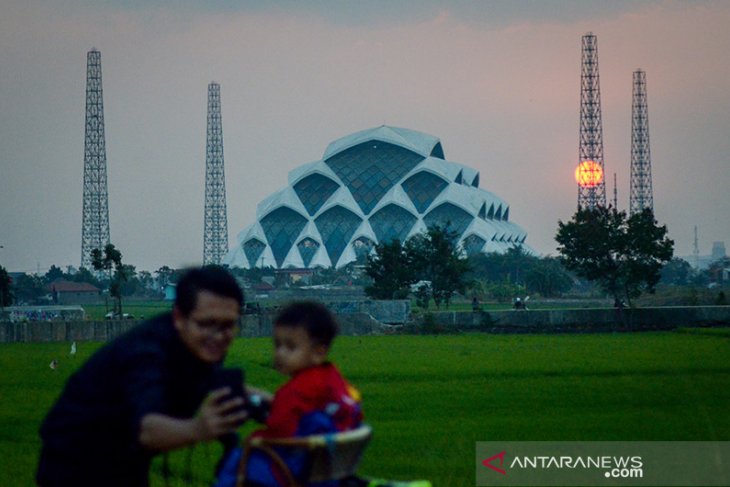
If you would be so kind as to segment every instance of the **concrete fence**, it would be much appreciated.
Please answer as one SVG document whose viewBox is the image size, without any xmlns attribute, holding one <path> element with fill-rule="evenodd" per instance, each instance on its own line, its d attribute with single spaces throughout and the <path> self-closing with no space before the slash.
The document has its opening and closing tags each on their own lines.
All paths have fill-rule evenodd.
<svg viewBox="0 0 730 487">
<path fill-rule="evenodd" d="M 405 324 L 392 325 L 382 323 L 369 313 L 358 311 L 336 314 L 343 335 L 365 335 L 399 333 L 422 333 L 460 331 L 479 331 L 497 333 L 543 333 L 665 330 L 679 327 L 730 326 L 730 306 L 705 306 L 701 307 L 674 307 L 627 309 L 566 309 L 544 310 L 515 310 L 486 312 L 437 312 L 426 314 L 412 315 L 410 321 Z M 76 321 L 8 322 L 0 323 L 0 343 L 25 342 L 35 342 L 108 341 L 130 329 L 139 322 L 134 320 L 86 321 Z M 272 333 L 273 312 L 242 316 L 240 337 L 270 337 Z"/>
<path fill-rule="evenodd" d="M 26 342 L 33 343 L 68 342 L 76 341 L 80 342 L 91 341 L 101 342 L 108 341 L 136 326 L 141 321 L 133 320 L 77 321 L 46 321 L 0 322 L 0 343 Z M 338 315 L 342 335 L 365 335 L 386 333 L 389 327 L 376 320 L 367 313 L 355 312 Z M 274 314 L 265 312 L 257 315 L 246 315 L 241 318 L 240 337 L 272 337 L 272 330 Z"/>
<path fill-rule="evenodd" d="M 134 320 L 125 320 L 121 321 L 46 321 L 8 322 L 0 323 L 0 343 L 23 342 L 41 343 L 45 342 L 84 341 L 107 341 L 121 334 L 135 326 L 138 322 Z"/>
<path fill-rule="evenodd" d="M 625 331 L 666 330 L 681 327 L 730 326 L 730 306 L 701 306 L 699 307 L 667 307 L 624 309 L 603 308 L 587 309 L 514 310 L 486 312 L 439 312 L 419 316 L 408 327 L 419 327 L 434 328 L 438 331 L 461 330 L 475 330 L 495 332 L 530 333 Z"/>
</svg>

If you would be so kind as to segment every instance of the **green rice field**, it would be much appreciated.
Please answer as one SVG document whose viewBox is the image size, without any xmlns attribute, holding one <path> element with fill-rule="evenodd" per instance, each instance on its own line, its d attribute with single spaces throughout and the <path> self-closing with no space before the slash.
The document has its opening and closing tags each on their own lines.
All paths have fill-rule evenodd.
<svg viewBox="0 0 730 487">
<path fill-rule="evenodd" d="M 335 344 L 332 357 L 352 383 L 362 391 L 366 418 L 376 430 L 361 467 L 362 474 L 397 479 L 427 478 L 437 487 L 474 485 L 475 442 L 501 440 L 730 440 L 730 327 L 647 333 L 535 335 L 463 334 L 459 335 L 340 337 Z M 32 486 L 39 447 L 38 426 L 68 377 L 100 344 L 79 343 L 77 356 L 69 357 L 69 344 L 0 344 L 0 486 Z M 227 365 L 245 367 L 249 383 L 273 389 L 284 381 L 270 367 L 270 344 L 268 339 L 238 339 L 233 345 Z M 173 453 L 170 458 L 173 474 L 170 485 L 209 485 L 212 470 L 220 451 L 215 443 Z M 153 485 L 163 486 L 160 461 L 153 468 Z M 55 372 L 48 367 L 54 357 L 61 365 Z"/>
</svg>

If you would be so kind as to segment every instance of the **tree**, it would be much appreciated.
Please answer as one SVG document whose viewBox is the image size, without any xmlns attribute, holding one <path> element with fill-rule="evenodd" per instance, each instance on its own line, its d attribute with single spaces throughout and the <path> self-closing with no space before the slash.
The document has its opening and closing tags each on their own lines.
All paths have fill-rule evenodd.
<svg viewBox="0 0 730 487">
<path fill-rule="evenodd" d="M 526 277 L 530 269 L 535 266 L 539 258 L 526 252 L 521 246 L 514 245 L 505 252 L 499 253 L 495 252 L 485 253 L 480 253 L 470 256 L 469 259 L 472 277 L 476 279 L 484 280 L 491 283 L 511 283 L 517 285 L 525 285 Z"/>
<path fill-rule="evenodd" d="M 144 296 L 154 296 L 160 293 L 155 289 L 155 281 L 151 273 L 148 271 L 143 270 L 136 273 L 136 280 L 138 284 L 137 289 L 137 294 L 140 294 Z"/>
<path fill-rule="evenodd" d="M 617 302 L 622 302 L 624 297 L 630 306 L 632 298 L 637 298 L 644 291 L 652 293 L 660 278 L 660 272 L 664 264 L 673 257 L 673 241 L 666 236 L 667 232 L 666 226 L 658 226 L 651 209 L 646 209 L 627 218 L 625 212 L 620 212 L 610 207 L 596 207 L 594 208 L 579 208 L 572 220 L 566 223 L 559 221 L 556 239 L 563 264 L 579 276 L 598 283 L 604 291 L 614 297 Z"/>
<path fill-rule="evenodd" d="M 2 266 L 0 266 L 0 308 L 11 305 L 13 301 L 13 296 L 11 286 L 12 281 L 10 276 L 6 269 Z"/>
<path fill-rule="evenodd" d="M 370 297 L 376 299 L 405 299 L 408 295 L 410 285 L 417 281 L 410 256 L 398 238 L 389 242 L 378 244 L 375 248 L 375 254 L 368 256 L 365 268 L 365 273 L 374 282 L 365 288 L 365 293 Z"/>
<path fill-rule="evenodd" d="M 660 274 L 661 275 L 660 279 L 662 283 L 673 285 L 685 285 L 689 284 L 691 276 L 694 274 L 691 265 L 686 260 L 676 257 L 675 257 L 663 267 Z"/>
<path fill-rule="evenodd" d="M 467 258 L 462 256 L 462 252 L 458 245 L 458 234 L 448 228 L 448 225 L 443 227 L 436 225 L 431 227 L 424 233 L 413 237 L 406 242 L 406 254 L 410 255 L 417 276 L 420 280 L 429 281 L 431 295 L 437 308 L 444 304 L 448 307 L 452 295 L 456 292 L 464 293 L 468 283 L 466 276 L 470 268 Z"/>
<path fill-rule="evenodd" d="M 123 273 L 127 278 L 121 283 L 120 290 L 121 295 L 126 296 L 130 296 L 134 295 L 139 291 L 141 286 L 137 276 L 136 266 L 125 264 L 123 266 Z"/>
<path fill-rule="evenodd" d="M 558 296 L 571 289 L 574 280 L 559 260 L 554 257 L 535 258 L 525 272 L 525 283 L 530 292 L 536 292 L 545 297 L 549 297 Z"/>
<path fill-rule="evenodd" d="M 76 273 L 70 276 L 72 281 L 82 283 L 88 283 L 100 288 L 102 287 L 102 283 L 99 280 L 90 270 L 85 267 L 81 267 Z"/>
<path fill-rule="evenodd" d="M 109 285 L 109 295 L 116 300 L 113 312 L 116 316 L 122 317 L 122 289 L 123 285 L 134 273 L 134 267 L 122 264 L 122 254 L 111 242 L 105 246 L 103 253 L 100 249 L 95 249 L 91 250 L 92 264 L 95 270 L 100 271 L 105 271 L 108 273 L 112 273 Z"/>
<path fill-rule="evenodd" d="M 65 279 L 68 277 L 59 266 L 52 265 L 51 266 L 44 276 L 44 283 L 49 284 L 60 279 Z"/>
<path fill-rule="evenodd" d="M 539 257 L 527 252 L 520 246 L 514 246 L 502 253 L 493 252 L 485 254 L 480 253 L 469 257 L 471 269 L 469 277 L 474 280 L 484 282 L 484 290 L 488 289 L 497 290 L 499 294 L 510 288 L 514 288 L 510 299 L 521 292 L 536 293 L 546 297 L 557 296 L 573 287 L 573 278 L 557 258 L 549 256 Z M 502 298 L 495 293 L 490 293 L 496 298 Z"/>
<path fill-rule="evenodd" d="M 708 281 L 712 283 L 721 284 L 723 283 L 723 279 L 724 271 L 730 267 L 730 258 L 726 257 L 713 261 L 705 271 L 708 277 Z"/>
<path fill-rule="evenodd" d="M 13 281 L 13 291 L 15 302 L 30 304 L 35 303 L 38 299 L 46 294 L 45 286 L 41 278 L 37 275 L 22 274 Z"/>
<path fill-rule="evenodd" d="M 512 283 L 506 281 L 501 283 L 495 282 L 487 283 L 484 287 L 485 292 L 499 303 L 509 302 L 513 300 L 518 296 L 524 292 L 524 289 Z"/>
<path fill-rule="evenodd" d="M 408 296 L 411 285 L 419 281 L 424 281 L 416 292 L 419 306 L 427 308 L 431 298 L 439 308 L 443 303 L 448 307 L 452 295 L 456 292 L 464 293 L 467 286 L 467 274 L 470 267 L 457 244 L 458 235 L 447 227 L 433 226 L 423 233 L 412 237 L 403 244 L 397 239 L 376 245 L 374 255 L 368 257 L 365 273 L 374 282 L 365 288 L 366 295 L 378 299 L 401 299 Z"/>
</svg>

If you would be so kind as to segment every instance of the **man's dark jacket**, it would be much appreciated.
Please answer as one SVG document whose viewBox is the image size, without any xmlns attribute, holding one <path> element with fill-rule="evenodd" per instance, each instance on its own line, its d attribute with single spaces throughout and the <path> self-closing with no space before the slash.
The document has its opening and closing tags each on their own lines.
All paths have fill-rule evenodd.
<svg viewBox="0 0 730 487">
<path fill-rule="evenodd" d="M 166 314 L 141 324 L 99 350 L 69 379 L 62 394 L 47 416 L 40 430 L 43 445 L 37 476 L 38 484 L 44 487 L 79 486 L 120 486 L 128 487 L 147 486 L 150 462 L 156 452 L 144 449 L 138 442 L 141 419 L 148 413 L 158 413 L 186 419 L 193 415 L 211 387 L 212 377 L 217 367 L 201 362 L 190 353 L 180 339 L 170 314 Z"/>
</svg>

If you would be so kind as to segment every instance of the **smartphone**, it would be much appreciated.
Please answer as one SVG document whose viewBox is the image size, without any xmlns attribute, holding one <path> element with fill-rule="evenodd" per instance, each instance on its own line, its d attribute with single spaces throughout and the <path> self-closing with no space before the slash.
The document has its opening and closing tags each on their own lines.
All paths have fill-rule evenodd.
<svg viewBox="0 0 730 487">
<path fill-rule="evenodd" d="M 270 406 L 270 404 L 257 394 L 248 395 L 245 391 L 244 386 L 244 372 L 240 369 L 230 368 L 228 369 L 220 369 L 216 372 L 213 383 L 213 390 L 225 387 L 229 388 L 231 392 L 226 398 L 240 397 L 244 399 L 242 406 L 233 411 L 244 410 L 248 412 L 250 417 L 256 421 L 261 423 L 265 423 Z"/>
<path fill-rule="evenodd" d="M 212 390 L 228 387 L 231 392 L 225 399 L 230 399 L 235 397 L 239 397 L 246 400 L 246 395 L 244 389 L 244 373 L 242 369 L 232 368 L 223 368 L 218 370 L 215 374 L 212 387 Z M 245 408 L 245 404 L 242 408 Z"/>
</svg>

